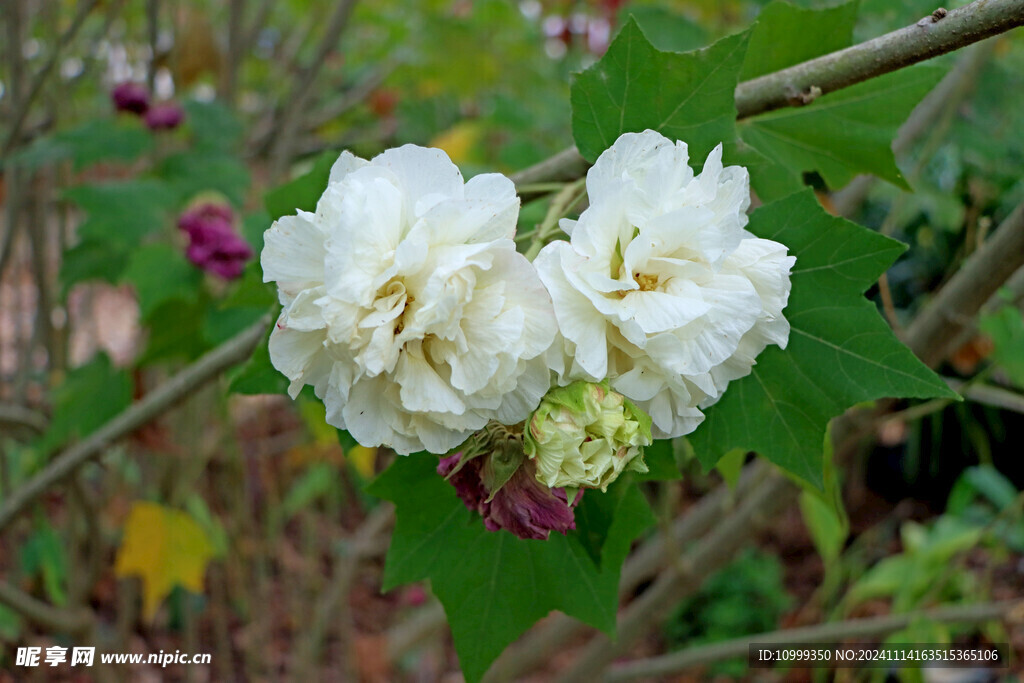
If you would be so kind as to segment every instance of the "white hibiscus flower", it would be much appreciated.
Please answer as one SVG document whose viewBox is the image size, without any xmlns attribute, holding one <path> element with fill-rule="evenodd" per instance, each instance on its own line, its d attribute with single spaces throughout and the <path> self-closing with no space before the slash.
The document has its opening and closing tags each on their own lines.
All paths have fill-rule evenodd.
<svg viewBox="0 0 1024 683">
<path fill-rule="evenodd" d="M 328 423 L 347 430 L 366 446 L 386 445 L 403 454 L 419 450 L 445 453 L 492 419 L 508 425 L 526 419 L 550 386 L 543 354 L 555 338 L 556 324 L 549 297 L 531 264 L 515 250 L 513 239 L 519 206 L 512 181 L 499 174 L 478 175 L 465 183 L 458 169 L 442 151 L 408 145 L 387 151 L 368 162 L 344 152 L 332 169 L 329 184 L 314 212 L 280 218 L 266 233 L 262 261 L 265 281 L 277 281 L 283 310 L 268 344 L 273 365 L 291 380 L 290 393 L 293 397 L 308 383 L 326 404 Z"/>
<path fill-rule="evenodd" d="M 571 239 L 548 244 L 534 262 L 552 297 L 563 343 L 555 344 L 548 358 L 564 383 L 577 378 L 596 382 L 609 377 L 612 388 L 629 398 L 652 417 L 655 438 L 669 438 L 692 432 L 703 419 L 700 409 L 718 400 L 729 381 L 749 374 L 756 355 L 770 343 L 785 347 L 790 328 L 782 313 L 790 292 L 789 272 L 795 261 L 782 244 L 758 238 L 746 231 L 750 181 L 746 170 L 736 166 L 722 168 L 720 145 L 710 153 L 700 176 L 690 170 L 686 145 L 649 130 L 639 134 L 626 133 L 601 155 L 586 177 L 590 206 L 577 221 L 563 220 L 560 225 Z"/>
</svg>

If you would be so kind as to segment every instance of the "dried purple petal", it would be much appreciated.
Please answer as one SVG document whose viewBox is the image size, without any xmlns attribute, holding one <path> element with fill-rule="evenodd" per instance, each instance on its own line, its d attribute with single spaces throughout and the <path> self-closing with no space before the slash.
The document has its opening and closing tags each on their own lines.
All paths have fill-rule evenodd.
<svg viewBox="0 0 1024 683">
<path fill-rule="evenodd" d="M 151 130 L 171 130 L 178 127 L 184 120 L 185 114 L 181 106 L 174 102 L 166 102 L 152 106 L 145 112 L 144 119 L 145 125 Z"/>
<path fill-rule="evenodd" d="M 190 243 L 186 250 L 186 257 L 195 265 L 224 279 L 234 279 L 241 275 L 247 262 L 253 257 L 253 251 L 246 241 L 234 231 L 233 217 L 230 207 L 207 202 L 184 213 L 179 219 L 178 226 L 190 237 Z"/>
<path fill-rule="evenodd" d="M 460 453 L 442 459 L 437 469 L 439 474 L 446 476 L 467 508 L 482 515 L 486 529 L 493 531 L 504 529 L 523 539 L 547 539 L 551 531 L 565 532 L 576 528 L 573 509 L 579 500 L 579 496 L 569 506 L 565 490 L 549 488 L 536 480 L 535 465 L 530 461 L 525 461 L 508 482 L 503 485 L 488 503 L 489 493 L 483 483 L 481 472 L 489 455 L 479 456 L 468 461 L 456 472 L 452 474 L 462 457 Z"/>
<path fill-rule="evenodd" d="M 537 480 L 532 461 L 526 461 L 507 483 L 497 493 L 491 501 L 485 519 L 485 524 L 489 519 L 496 527 L 506 529 L 521 538 L 547 539 L 551 531 L 565 532 L 575 529 L 574 508 L 579 495 L 570 507 L 564 488 L 549 488 Z"/>
<path fill-rule="evenodd" d="M 146 87 L 142 84 L 130 82 L 125 82 L 116 86 L 111 92 L 111 98 L 117 111 L 125 111 L 140 115 L 144 114 L 149 108 L 149 93 Z"/>
</svg>

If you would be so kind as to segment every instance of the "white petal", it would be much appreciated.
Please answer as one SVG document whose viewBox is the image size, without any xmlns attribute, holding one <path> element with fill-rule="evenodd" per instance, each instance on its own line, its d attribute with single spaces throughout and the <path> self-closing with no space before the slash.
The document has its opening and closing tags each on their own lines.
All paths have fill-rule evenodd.
<svg viewBox="0 0 1024 683">
<path fill-rule="evenodd" d="M 385 168 L 392 172 L 400 184 L 403 200 L 410 216 L 419 216 L 426 212 L 432 205 L 447 198 L 462 199 L 464 195 L 464 186 L 462 174 L 443 151 L 438 149 L 425 148 L 409 144 L 397 148 L 389 149 L 371 160 L 371 165 Z"/>
<path fill-rule="evenodd" d="M 301 212 L 295 216 L 285 216 L 278 219 L 264 234 L 264 248 L 261 254 L 261 264 L 264 275 L 264 282 L 275 281 L 286 287 L 299 283 L 322 283 L 324 276 L 324 235 L 314 222 L 314 215 L 307 212 Z"/>
<path fill-rule="evenodd" d="M 339 182 L 351 172 L 370 163 L 346 150 L 342 152 L 331 168 L 329 178 L 329 184 Z"/>
</svg>

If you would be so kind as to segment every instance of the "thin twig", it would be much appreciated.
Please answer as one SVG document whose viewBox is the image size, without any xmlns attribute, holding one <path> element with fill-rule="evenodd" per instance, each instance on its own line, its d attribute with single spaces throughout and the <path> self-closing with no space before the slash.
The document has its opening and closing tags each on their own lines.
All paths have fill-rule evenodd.
<svg viewBox="0 0 1024 683">
<path fill-rule="evenodd" d="M 356 0 L 339 0 L 336 6 L 326 31 L 318 46 L 311 62 L 300 72 L 279 116 L 275 127 L 278 136 L 274 151 L 271 168 L 271 177 L 278 177 L 283 171 L 290 158 L 290 152 L 297 132 L 298 114 L 305 109 L 313 84 L 331 52 L 336 49 L 338 42 L 348 25 Z"/>
<path fill-rule="evenodd" d="M 387 532 L 394 521 L 394 507 L 388 503 L 382 503 L 369 514 L 354 535 L 345 555 L 339 558 L 328 589 L 320 601 L 305 634 L 302 644 L 297 648 L 299 669 L 296 673 L 296 680 L 309 680 L 310 669 L 314 670 L 329 626 L 333 622 L 347 624 L 348 616 L 341 607 L 343 600 L 347 599 L 352 581 L 361 562 L 374 554 L 379 546 L 379 537 Z M 350 638 L 344 638 L 343 658 L 345 662 L 352 662 L 354 653 L 347 651 L 351 645 Z M 356 672 L 350 670 L 349 675 L 354 676 Z M 352 630 L 343 626 L 343 631 Z"/>
<path fill-rule="evenodd" d="M 55 66 L 61 53 L 70 43 L 74 39 L 88 15 L 97 4 L 99 0 L 81 0 L 77 12 L 68 28 L 59 38 L 43 67 L 36 74 L 29 90 L 20 101 L 11 122 L 8 134 L 3 147 L 3 156 L 7 156 L 17 145 L 25 119 L 31 106 L 41 89 L 43 84 Z M 18 5 L 18 0 L 14 0 L 11 4 Z"/>
<path fill-rule="evenodd" d="M 169 408 L 192 394 L 195 390 L 218 376 L 224 370 L 246 359 L 265 334 L 269 321 L 268 316 L 208 353 L 162 384 L 88 437 L 51 459 L 44 469 L 12 493 L 0 506 L 0 531 L 6 528 L 24 508 L 50 487 L 71 475 L 81 466 L 102 454 L 108 446 L 159 416 Z"/>
<path fill-rule="evenodd" d="M 0 580 L 0 604 L 4 604 L 28 620 L 50 631 L 66 633 L 75 633 L 80 632 L 88 628 L 93 618 L 91 611 L 87 610 L 72 610 L 55 607 L 37 599 L 6 582 Z"/>
<path fill-rule="evenodd" d="M 915 621 L 924 619 L 935 623 L 958 624 L 977 624 L 1005 617 L 1018 612 L 1018 619 L 1024 615 L 1024 601 L 1012 600 L 998 602 L 956 606 L 925 610 L 903 614 L 850 620 L 760 634 L 691 648 L 665 655 L 617 665 L 604 677 L 605 681 L 623 681 L 648 677 L 669 676 L 691 668 L 738 657 L 746 658 L 751 644 L 810 643 L 840 642 L 846 639 L 880 637 L 902 630 Z"/>
</svg>

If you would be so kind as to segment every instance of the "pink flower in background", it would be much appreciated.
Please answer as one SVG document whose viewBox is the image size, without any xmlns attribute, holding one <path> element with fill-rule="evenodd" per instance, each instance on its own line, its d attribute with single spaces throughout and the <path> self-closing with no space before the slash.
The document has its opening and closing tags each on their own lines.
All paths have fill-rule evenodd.
<svg viewBox="0 0 1024 683">
<path fill-rule="evenodd" d="M 144 119 L 145 124 L 149 129 L 154 131 L 163 130 L 171 130 L 176 128 L 183 122 L 185 115 L 184 111 L 181 106 L 174 102 L 164 102 L 152 106 L 145 112 Z"/>
<path fill-rule="evenodd" d="M 236 233 L 234 227 L 234 216 L 231 208 L 223 204 L 203 203 L 185 212 L 179 219 L 178 225 L 191 239 L 186 251 L 187 258 L 195 265 L 224 279 L 235 279 L 241 275 L 247 262 L 253 257 L 254 252 L 241 236 Z"/>
<path fill-rule="evenodd" d="M 115 107 L 119 111 L 129 112 L 139 115 L 145 114 L 149 108 L 149 93 L 146 87 L 142 84 L 131 82 L 125 82 L 116 86 L 111 92 L 111 98 Z"/>
<path fill-rule="evenodd" d="M 580 498 L 579 494 L 570 506 L 564 488 L 548 488 L 537 480 L 534 463 L 527 459 L 488 502 L 489 493 L 483 482 L 482 470 L 489 456 L 479 456 L 469 460 L 453 474 L 461 458 L 461 452 L 441 459 L 436 471 L 448 479 L 467 508 L 480 514 L 487 529 L 493 531 L 504 529 L 523 539 L 546 540 L 552 530 L 564 533 L 575 528 L 574 508 Z"/>
</svg>

